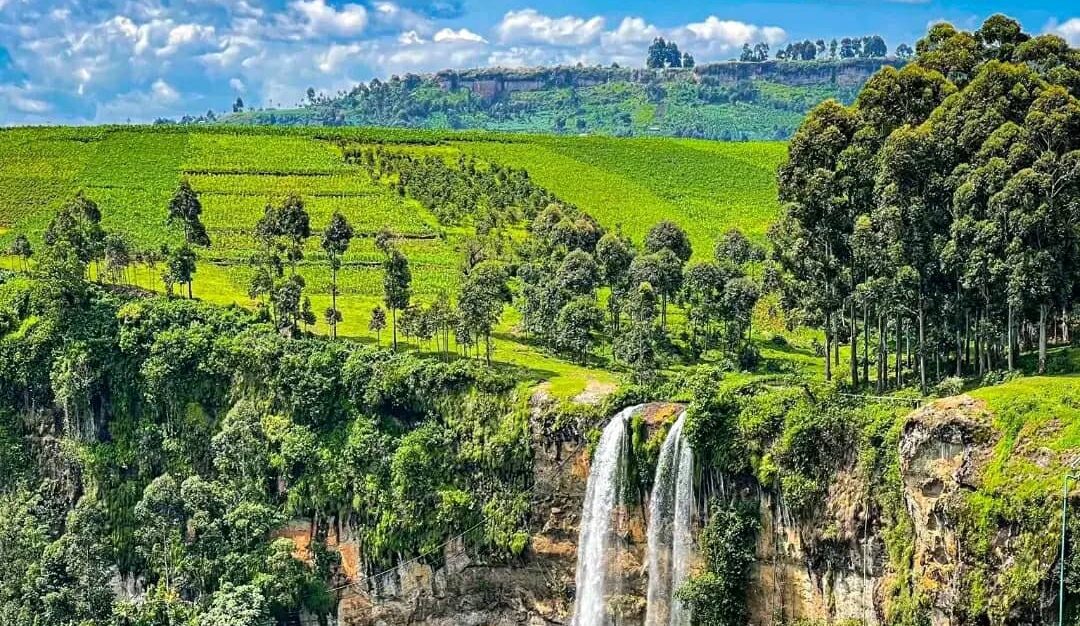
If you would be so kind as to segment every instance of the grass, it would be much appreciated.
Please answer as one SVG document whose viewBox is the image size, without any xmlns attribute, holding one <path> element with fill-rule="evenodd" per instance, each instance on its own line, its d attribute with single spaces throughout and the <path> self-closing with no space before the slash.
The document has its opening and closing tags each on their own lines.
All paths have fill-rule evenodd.
<svg viewBox="0 0 1080 626">
<path fill-rule="evenodd" d="M 768 228 L 779 213 L 774 172 L 786 153 L 785 144 L 777 142 L 722 143 L 681 139 L 639 138 L 634 139 L 539 137 L 519 143 L 465 142 L 456 145 L 463 151 L 526 169 L 533 178 L 562 198 L 578 205 L 609 227 L 617 225 L 639 244 L 650 227 L 661 219 L 674 219 L 688 232 L 698 259 L 711 257 L 713 244 L 728 228 L 737 227 L 756 240 L 763 241 Z"/>
<path fill-rule="evenodd" d="M 220 304 L 255 305 L 247 295 L 248 260 L 256 245 L 251 232 L 266 203 L 296 192 L 304 198 L 315 231 L 323 227 L 334 210 L 343 211 L 358 232 L 339 280 L 344 321 L 339 332 L 357 341 L 375 341 L 367 326 L 371 310 L 382 303 L 381 255 L 374 247 L 372 235 L 386 225 L 398 236 L 397 245 L 411 259 L 415 300 L 425 302 L 456 288 L 462 241 L 471 233 L 467 227 L 442 227 L 431 213 L 343 161 L 338 144 L 325 138 L 326 130 L 191 128 L 110 127 L 90 128 L 15 129 L 0 131 L 0 184 L 6 189 L 0 201 L 0 248 L 6 247 L 14 233 L 27 233 L 36 247 L 54 210 L 80 190 L 100 204 L 105 228 L 124 232 L 140 249 L 179 244 L 183 235 L 165 222 L 168 201 L 181 178 L 187 178 L 201 195 L 212 246 L 201 252 L 193 287 L 194 296 Z M 715 238 L 736 224 L 760 240 L 777 211 L 773 172 L 784 151 L 779 143 L 713 144 L 694 140 L 585 138 L 379 131 L 349 129 L 341 135 L 350 140 L 400 142 L 401 149 L 452 158 L 465 151 L 489 161 L 525 168 L 544 186 L 596 216 L 607 227 L 619 226 L 640 243 L 651 224 L 671 218 L 687 228 L 700 258 L 709 257 Z M 608 386 L 620 379 L 601 358 L 587 368 L 552 355 L 516 334 L 516 313 L 508 307 L 495 339 L 495 359 L 522 370 L 524 378 L 546 383 L 553 394 L 570 398 L 590 386 Z M 330 275 L 316 237 L 311 237 L 299 270 L 318 315 L 330 304 Z M 159 269 L 140 267 L 131 272 L 140 286 L 160 291 Z M 8 257 L 1 265 L 15 269 L 21 262 Z M 314 330 L 328 332 L 321 319 Z"/>
<path fill-rule="evenodd" d="M 1077 457 L 1075 452 L 1080 449 L 1080 373 L 1056 376 L 1036 376 L 1024 377 L 999 385 L 973 390 L 970 395 L 985 402 L 993 417 L 993 426 L 1002 434 L 986 473 L 984 489 L 991 491 L 1008 490 L 1021 496 L 1050 496 L 1060 492 L 1061 477 L 1066 470 L 1063 463 Z M 1058 351 L 1080 365 L 1080 350 L 1074 349 Z"/>
</svg>

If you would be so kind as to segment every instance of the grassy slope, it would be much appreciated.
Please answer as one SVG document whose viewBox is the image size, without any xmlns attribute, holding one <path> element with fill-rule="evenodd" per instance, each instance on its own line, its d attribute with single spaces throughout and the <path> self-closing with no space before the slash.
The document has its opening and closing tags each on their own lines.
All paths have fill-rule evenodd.
<svg viewBox="0 0 1080 626">
<path fill-rule="evenodd" d="M 397 243 L 412 261 L 416 299 L 425 301 L 455 286 L 463 228 L 444 228 L 417 203 L 400 198 L 343 161 L 336 144 L 315 139 L 318 129 L 284 133 L 270 129 L 231 134 L 220 129 L 179 132 L 148 129 L 56 128 L 0 131 L 0 247 L 5 247 L 16 232 L 27 232 L 37 246 L 43 228 L 58 206 L 81 189 L 101 205 L 106 228 L 124 231 L 140 249 L 179 243 L 181 233 L 165 224 L 166 205 L 178 181 L 186 175 L 202 196 L 205 220 L 214 244 L 202 253 L 193 289 L 196 296 L 216 303 L 252 305 L 245 291 L 249 272 L 244 262 L 255 245 L 249 233 L 266 202 L 296 191 L 305 198 L 315 230 L 323 226 L 333 210 L 342 210 L 363 235 L 352 245 L 340 282 L 344 335 L 369 342 L 376 337 L 366 329 L 370 310 L 381 303 L 382 277 L 371 235 L 385 224 L 402 237 Z M 716 237 L 735 224 L 760 239 L 776 212 L 773 172 L 785 149 L 778 143 L 719 144 L 692 140 L 498 136 L 478 140 L 477 134 L 453 134 L 451 143 L 434 146 L 412 145 L 407 149 L 452 157 L 462 151 L 527 169 L 539 182 L 588 211 L 608 226 L 619 225 L 640 243 L 648 227 L 661 219 L 674 219 L 687 227 L 699 257 L 709 256 Z M 555 392 L 566 397 L 580 392 L 590 382 L 613 383 L 618 375 L 603 369 L 580 367 L 545 353 L 514 335 L 515 313 L 508 309 L 499 332 L 495 358 L 521 367 L 536 380 L 549 380 Z M 316 237 L 311 238 L 302 270 L 317 315 L 329 305 L 329 275 Z M 132 271 L 132 282 L 159 290 L 158 271 L 140 266 Z M 362 137 L 400 137 L 389 132 L 360 131 Z M 17 266 L 15 259 L 6 259 L 5 266 Z"/>
</svg>

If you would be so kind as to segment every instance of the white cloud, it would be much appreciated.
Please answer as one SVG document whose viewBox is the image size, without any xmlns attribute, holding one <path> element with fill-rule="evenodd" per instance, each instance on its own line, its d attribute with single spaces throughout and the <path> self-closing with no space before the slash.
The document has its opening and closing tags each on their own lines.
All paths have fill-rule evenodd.
<svg viewBox="0 0 1080 626">
<path fill-rule="evenodd" d="M 424 39 L 414 30 L 410 30 L 400 34 L 397 38 L 397 42 L 402 45 L 415 45 L 424 43 Z"/>
<path fill-rule="evenodd" d="M 305 21 L 302 28 L 303 36 L 314 39 L 322 36 L 343 37 L 349 37 L 358 35 L 363 32 L 368 23 L 368 11 L 363 6 L 356 4 L 344 4 L 340 10 L 326 4 L 325 0 L 296 0 L 288 5 L 295 13 Z M 281 23 L 290 24 L 290 18 L 284 18 Z"/>
<path fill-rule="evenodd" d="M 702 62 L 730 57 L 745 42 L 781 42 L 787 35 L 778 27 L 723 20 L 716 16 L 680 26 L 661 28 L 633 14 L 607 23 L 601 15 L 546 15 L 531 7 L 507 12 L 489 31 L 442 20 L 460 0 L 96 0 L 92 5 L 78 0 L 0 0 L 0 39 L 13 60 L 7 76 L 16 76 L 19 83 L 0 85 L 0 119 L 5 122 L 150 120 L 158 116 L 226 110 L 240 92 L 249 106 L 294 105 L 309 85 L 329 94 L 377 76 L 489 65 L 512 66 L 603 64 L 642 65 L 648 44 L 657 36 L 672 39 Z M 1046 27 L 1075 38 L 1079 25 L 1075 19 Z"/>
<path fill-rule="evenodd" d="M 1073 46 L 1080 46 L 1080 18 L 1071 18 L 1059 24 L 1052 21 L 1045 31 L 1059 35 Z"/>
<path fill-rule="evenodd" d="M 39 116 L 47 113 L 52 110 L 52 106 L 46 101 L 28 96 L 23 89 L 0 85 L 0 104 L 5 104 L 11 107 L 14 111 L 33 116 Z M 4 107 L 0 107 L 1 112 Z"/>
<path fill-rule="evenodd" d="M 160 78 L 151 85 L 151 93 L 154 101 L 160 104 L 171 104 L 177 102 L 180 98 L 179 92 L 165 81 Z"/>
<path fill-rule="evenodd" d="M 760 26 L 734 20 L 723 20 L 711 15 L 701 22 L 691 23 L 675 30 L 671 35 L 681 46 L 698 54 L 711 56 L 727 54 L 739 48 L 746 43 L 764 42 L 773 45 L 783 42 L 788 37 L 784 29 L 772 26 Z"/>
<path fill-rule="evenodd" d="M 342 45 L 334 44 L 318 57 L 318 69 L 325 74 L 331 74 L 340 70 L 344 65 L 361 52 L 362 48 L 359 44 L 352 44 Z"/>
<path fill-rule="evenodd" d="M 540 13 L 533 9 L 525 9 L 518 11 L 508 11 L 496 28 L 500 41 L 504 43 L 534 43 L 558 46 L 580 46 L 592 43 L 602 34 L 605 22 L 603 17 L 597 16 L 587 19 L 575 16 L 551 17 Z"/>
<path fill-rule="evenodd" d="M 214 26 L 207 26 L 196 24 L 180 24 L 170 29 L 168 35 L 165 46 L 157 50 L 157 54 L 161 56 L 172 56 L 182 49 L 209 46 L 213 46 L 216 42 Z"/>
<path fill-rule="evenodd" d="M 649 43 L 661 34 L 659 29 L 639 17 L 625 17 L 614 31 L 606 32 L 604 36 L 605 43 L 618 44 L 634 44 Z"/>
<path fill-rule="evenodd" d="M 462 28 L 456 31 L 449 28 L 444 28 L 433 35 L 433 41 L 437 43 L 444 42 L 463 42 L 486 43 L 488 41 L 481 36 L 465 28 Z"/>
</svg>

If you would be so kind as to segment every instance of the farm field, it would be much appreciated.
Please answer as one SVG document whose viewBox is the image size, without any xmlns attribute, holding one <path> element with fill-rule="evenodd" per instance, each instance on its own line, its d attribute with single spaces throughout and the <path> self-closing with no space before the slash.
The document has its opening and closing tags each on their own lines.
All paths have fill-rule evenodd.
<svg viewBox="0 0 1080 626">
<path fill-rule="evenodd" d="M 0 248 L 5 250 L 16 233 L 27 233 L 36 248 L 54 210 L 80 190 L 100 205 L 105 229 L 124 232 L 137 249 L 150 250 L 183 242 L 181 230 L 166 223 L 167 204 L 179 181 L 186 177 L 200 195 L 212 245 L 201 250 L 192 293 L 213 303 L 254 305 L 246 290 L 252 271 L 248 261 L 257 244 L 251 233 L 266 204 L 297 192 L 304 200 L 316 234 L 335 210 L 342 212 L 358 231 L 339 277 L 342 335 L 367 342 L 377 338 L 367 327 L 370 311 L 382 302 L 381 253 L 375 248 L 373 234 L 388 227 L 412 266 L 414 299 L 430 303 L 442 289 L 452 293 L 458 280 L 462 243 L 472 230 L 467 226 L 444 227 L 429 211 L 343 160 L 338 138 L 354 143 L 383 142 L 387 148 L 453 159 L 464 153 L 491 162 L 525 169 L 543 187 L 595 216 L 607 228 L 618 226 L 639 244 L 650 226 L 664 218 L 677 220 L 689 233 L 697 259 L 710 256 L 715 240 L 734 225 L 759 241 L 778 212 L 773 172 L 786 151 L 783 143 L 717 143 L 684 139 L 512 136 L 348 129 L 334 136 L 327 130 L 196 128 L 110 127 L 106 128 L 28 128 L 0 131 Z M 584 368 L 547 354 L 516 336 L 514 312 L 508 307 L 497 336 L 494 359 L 529 370 L 561 395 L 575 395 L 590 385 L 610 385 L 617 376 L 607 370 Z M 330 304 L 330 272 L 316 235 L 308 240 L 300 269 L 315 312 Z M 146 288 L 161 290 L 160 270 L 138 265 L 132 272 L 132 282 Z M 316 332 L 328 332 L 320 316 Z M 8 257 L 3 264 L 13 268 L 19 261 Z"/>
</svg>

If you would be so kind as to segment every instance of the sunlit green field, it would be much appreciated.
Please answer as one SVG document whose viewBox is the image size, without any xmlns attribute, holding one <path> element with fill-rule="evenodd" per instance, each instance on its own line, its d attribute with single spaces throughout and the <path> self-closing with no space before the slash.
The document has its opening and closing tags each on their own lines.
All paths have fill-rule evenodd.
<svg viewBox="0 0 1080 626">
<path fill-rule="evenodd" d="M 452 293 L 458 281 L 461 245 L 469 228 L 443 226 L 415 201 L 399 197 L 391 188 L 343 160 L 339 141 L 386 143 L 388 148 L 453 158 L 462 153 L 527 170 L 540 184 L 592 214 L 610 229 L 617 226 L 639 243 L 650 226 L 662 219 L 673 219 L 688 230 L 698 258 L 708 257 L 717 238 L 734 225 L 760 240 L 778 212 L 773 174 L 786 149 L 779 143 L 720 143 L 692 140 L 540 137 L 363 130 L 298 130 L 162 129 L 146 127 L 8 129 L 0 132 L 0 248 L 6 248 L 15 233 L 27 233 L 36 247 L 54 210 L 81 190 L 100 205 L 106 229 L 124 232 L 137 249 L 148 250 L 181 243 L 182 231 L 166 224 L 167 204 L 180 179 L 187 178 L 200 194 L 212 245 L 201 252 L 193 295 L 216 303 L 254 305 L 246 293 L 251 271 L 248 261 L 257 244 L 251 233 L 266 204 L 293 192 L 303 196 L 315 232 L 321 229 L 334 211 L 342 211 L 358 232 L 339 278 L 344 335 L 371 342 L 377 338 L 367 328 L 371 309 L 382 303 L 381 255 L 374 247 L 373 233 L 386 226 L 396 235 L 396 244 L 410 259 L 415 300 L 431 301 L 442 289 Z M 562 395 L 574 395 L 590 384 L 611 384 L 617 375 L 602 369 L 586 369 L 549 356 L 516 336 L 512 310 L 506 310 L 494 358 L 526 368 Z M 330 274 L 316 235 L 308 241 L 300 270 L 317 314 L 330 304 Z M 147 289 L 161 290 L 160 268 L 135 266 L 129 280 Z M 15 268 L 19 262 L 8 257 L 3 264 Z M 321 319 L 315 330 L 326 332 Z"/>
</svg>

